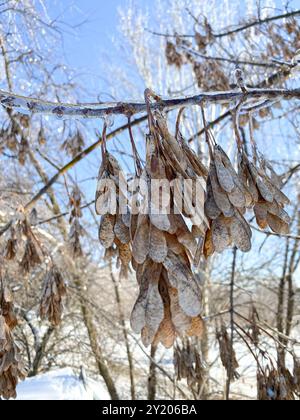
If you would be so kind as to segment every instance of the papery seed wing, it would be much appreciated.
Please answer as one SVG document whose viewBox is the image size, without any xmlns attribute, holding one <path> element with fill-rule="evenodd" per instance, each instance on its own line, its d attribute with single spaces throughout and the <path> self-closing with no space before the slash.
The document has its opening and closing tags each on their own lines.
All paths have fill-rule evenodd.
<svg viewBox="0 0 300 420">
<path fill-rule="evenodd" d="M 258 226 L 262 229 L 266 229 L 268 225 L 267 220 L 267 209 L 265 205 L 258 203 L 254 206 L 254 211 L 256 219 Z"/>
<path fill-rule="evenodd" d="M 138 224 L 138 215 L 131 215 L 130 222 L 130 235 L 131 241 L 133 241 L 135 236 Z"/>
<path fill-rule="evenodd" d="M 179 227 L 177 217 L 177 215 L 176 215 L 171 212 L 169 215 L 170 227 L 168 231 L 169 234 L 174 235 L 178 229 Z"/>
<path fill-rule="evenodd" d="M 204 224 L 200 225 L 193 225 L 192 228 L 192 234 L 194 238 L 203 238 L 205 234 L 206 230 L 206 225 Z"/>
<path fill-rule="evenodd" d="M 205 328 L 204 322 L 202 318 L 199 316 L 197 317 L 192 318 L 191 323 L 190 329 L 187 331 L 187 335 L 192 337 L 193 336 L 201 338 L 203 335 Z"/>
<path fill-rule="evenodd" d="M 221 253 L 229 246 L 231 242 L 231 238 L 229 230 L 224 220 L 224 218 L 220 217 L 218 218 L 212 222 L 212 239 L 214 248 L 216 252 Z"/>
<path fill-rule="evenodd" d="M 258 172 L 254 165 L 250 162 L 249 161 L 248 167 L 252 177 L 253 178 L 262 197 L 267 201 L 271 203 L 273 202 L 274 198 L 273 192 L 270 189 L 270 185 L 267 184 L 266 179 L 261 177 Z"/>
<path fill-rule="evenodd" d="M 3 348 L 6 343 L 6 325 L 4 317 L 0 315 L 0 354 Z"/>
<path fill-rule="evenodd" d="M 281 209 L 279 214 L 278 215 L 279 218 L 285 223 L 289 225 L 291 222 L 291 218 L 287 212 L 283 209 Z"/>
<path fill-rule="evenodd" d="M 216 170 L 218 180 L 221 187 L 225 192 L 231 193 L 233 190 L 235 186 L 233 179 L 231 175 L 230 171 L 227 170 L 223 163 L 222 159 L 222 155 L 218 149 L 218 147 L 215 147 L 214 154 L 214 162 Z"/>
<path fill-rule="evenodd" d="M 252 198 L 253 203 L 254 203 L 258 202 L 259 198 L 259 195 L 258 190 L 256 186 L 255 181 L 252 176 L 247 166 L 245 169 L 245 172 L 247 180 L 247 186 Z"/>
<path fill-rule="evenodd" d="M 235 216 L 240 222 L 242 224 L 250 239 L 252 238 L 252 232 L 251 228 L 249 224 L 243 216 L 239 209 L 238 208 L 235 212 Z"/>
<path fill-rule="evenodd" d="M 176 157 L 176 159 L 180 162 L 183 169 L 185 171 L 187 167 L 187 161 L 183 154 L 182 148 L 181 147 L 176 139 L 169 132 L 166 119 L 162 116 L 158 117 L 157 118 L 157 123 L 163 137 L 165 141 L 163 142 L 164 146 L 168 146 Z"/>
<path fill-rule="evenodd" d="M 138 264 L 143 264 L 146 258 L 149 253 L 150 240 L 149 229 L 149 221 L 148 216 L 143 215 L 139 215 L 137 228 L 133 243 L 132 250 L 133 256 Z"/>
<path fill-rule="evenodd" d="M 170 302 L 170 307 L 171 311 L 172 321 L 177 332 L 180 336 L 185 336 L 187 331 L 191 328 L 191 318 L 184 313 L 179 303 L 179 296 L 177 290 L 173 288 L 169 288 Z"/>
<path fill-rule="evenodd" d="M 131 251 L 130 246 L 129 244 L 124 244 L 120 243 L 120 244 L 118 247 L 119 254 L 119 258 L 121 263 L 121 276 L 122 278 L 126 278 L 128 277 L 129 265 L 132 259 L 132 255 Z"/>
<path fill-rule="evenodd" d="M 114 198 L 110 189 L 108 185 L 104 185 L 101 179 L 98 184 L 97 189 L 95 203 L 95 208 L 96 214 L 100 215 L 104 215 L 102 214 L 109 209 L 114 208 L 113 205 L 112 201 Z"/>
<path fill-rule="evenodd" d="M 184 246 L 179 242 L 176 235 L 166 234 L 167 244 L 169 250 L 170 250 L 177 255 L 182 254 L 185 250 Z"/>
<path fill-rule="evenodd" d="M 215 201 L 211 183 L 211 181 L 210 176 L 207 181 L 207 189 L 205 205 L 204 207 L 206 216 L 211 219 L 215 219 L 220 216 L 221 212 Z"/>
<path fill-rule="evenodd" d="M 147 345 L 151 344 L 158 330 L 160 325 L 164 318 L 164 306 L 163 301 L 159 292 L 158 283 L 159 282 L 157 278 L 152 278 L 154 279 L 150 282 L 147 297 L 147 301 L 145 311 L 146 328 L 147 330 L 144 339 L 144 343 L 147 347 Z"/>
<path fill-rule="evenodd" d="M 290 204 L 290 200 L 282 191 L 275 187 L 274 188 L 274 196 L 277 202 L 283 206 L 285 205 L 289 205 Z"/>
<path fill-rule="evenodd" d="M 105 214 L 107 215 L 102 216 L 100 224 L 99 233 L 99 239 L 102 246 L 107 249 L 111 247 L 113 245 L 115 237 L 114 229 L 115 221 L 115 216 L 109 214 Z"/>
<path fill-rule="evenodd" d="M 192 234 L 188 231 L 179 230 L 177 233 L 177 238 L 179 242 L 180 243 L 190 252 L 192 256 L 194 256 L 196 252 L 197 248 L 197 243 L 195 239 Z"/>
<path fill-rule="evenodd" d="M 193 266 L 195 270 L 198 270 L 200 266 L 201 258 L 203 254 L 203 250 L 204 238 L 201 238 L 198 243 L 196 252 L 193 263 Z"/>
<path fill-rule="evenodd" d="M 183 148 L 188 158 L 193 169 L 197 175 L 201 177 L 206 178 L 208 174 L 207 168 L 203 165 L 199 158 L 196 154 L 186 143 L 187 142 L 183 142 Z"/>
<path fill-rule="evenodd" d="M 162 343 L 166 348 L 171 348 L 176 338 L 176 333 L 175 328 L 172 321 L 170 303 L 170 298 L 168 289 L 168 285 L 163 276 L 162 275 L 159 284 L 159 291 L 163 301 L 164 307 L 164 318 L 160 325 L 160 326 L 154 340 L 154 344 Z"/>
<path fill-rule="evenodd" d="M 206 259 L 214 254 L 215 250 L 212 237 L 212 230 L 213 229 L 209 228 L 206 233 L 203 246 L 203 253 Z"/>
<path fill-rule="evenodd" d="M 232 217 L 234 214 L 234 209 L 229 200 L 226 193 L 223 191 L 218 181 L 214 164 L 211 164 L 210 171 L 210 175 L 212 188 L 215 201 L 219 209 L 221 210 L 225 217 Z"/>
<path fill-rule="evenodd" d="M 156 267 L 155 264 L 150 261 L 141 266 L 140 265 L 139 276 L 139 284 L 140 288 L 139 295 L 133 308 L 130 321 L 132 330 L 136 333 L 140 333 L 143 328 L 146 324 L 146 309 L 148 293 L 149 285 L 151 281 L 152 269 Z"/>
<path fill-rule="evenodd" d="M 265 181 L 259 178 L 256 181 L 257 186 L 262 197 L 267 201 L 271 203 L 273 202 L 274 198 L 272 191 L 270 191 L 269 187 Z"/>
<path fill-rule="evenodd" d="M 168 214 L 159 214 L 159 211 L 156 211 L 156 214 L 152 212 L 151 212 L 150 216 L 150 220 L 151 222 L 157 229 L 168 232 L 169 231 L 171 226 L 170 221 Z"/>
<path fill-rule="evenodd" d="M 276 216 L 269 213 L 267 215 L 267 220 L 268 224 L 273 232 L 282 235 L 287 235 L 290 233 L 289 224 L 286 223 L 281 219 L 277 216 Z"/>
<path fill-rule="evenodd" d="M 128 244 L 130 241 L 130 234 L 129 229 L 124 223 L 121 215 L 117 215 L 116 218 L 116 220 L 114 228 L 114 232 L 116 236 L 120 241 L 123 244 Z"/>
<path fill-rule="evenodd" d="M 154 226 L 150 224 L 150 241 L 149 256 L 153 261 L 158 263 L 162 263 L 166 257 L 168 253 L 167 241 L 164 232 L 158 229 Z"/>
<path fill-rule="evenodd" d="M 111 174 L 117 177 L 121 171 L 121 168 L 119 163 L 115 157 L 112 154 L 108 153 L 107 152 L 108 167 Z"/>
<path fill-rule="evenodd" d="M 179 299 L 180 305 L 184 312 L 189 316 L 196 316 L 200 314 L 202 307 L 201 296 L 201 292 L 199 287 L 189 267 L 182 262 L 179 258 L 180 257 L 170 252 L 164 262 L 164 266 L 167 270 L 169 279 L 171 284 L 176 282 L 179 295 Z"/>
<path fill-rule="evenodd" d="M 247 205 L 246 204 L 245 194 L 236 186 L 230 194 L 228 194 L 228 196 L 229 200 L 234 207 L 243 208 Z"/>
<path fill-rule="evenodd" d="M 243 252 L 249 252 L 251 249 L 251 240 L 245 227 L 237 217 L 233 217 L 230 227 L 230 231 L 231 233 L 232 239 L 237 248 L 241 250 Z"/>
<path fill-rule="evenodd" d="M 127 213 L 125 213 L 121 215 L 122 219 L 123 222 L 126 227 L 130 229 L 131 227 L 131 215 L 129 210 L 128 207 L 126 212 Z"/>
<path fill-rule="evenodd" d="M 171 316 L 170 308 L 168 308 L 167 312 L 165 309 L 165 315 L 163 320 L 154 339 L 154 345 L 160 343 L 167 349 L 171 348 L 174 344 L 176 337 L 176 333 L 175 328 L 172 321 Z"/>
</svg>

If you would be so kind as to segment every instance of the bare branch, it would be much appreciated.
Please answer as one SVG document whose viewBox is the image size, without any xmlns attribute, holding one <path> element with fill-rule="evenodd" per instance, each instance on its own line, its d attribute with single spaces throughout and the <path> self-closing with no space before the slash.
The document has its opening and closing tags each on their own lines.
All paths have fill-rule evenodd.
<svg viewBox="0 0 300 420">
<path fill-rule="evenodd" d="M 92 103 L 78 104 L 55 103 L 22 96 L 0 90 L 0 102 L 5 107 L 20 112 L 32 114 L 38 114 L 53 115 L 59 118 L 101 118 L 111 115 L 121 115 L 130 116 L 136 114 L 147 112 L 147 103 L 129 102 Z M 300 89 L 251 89 L 246 93 L 235 91 L 224 91 L 207 93 L 203 93 L 188 97 L 173 99 L 162 99 L 150 105 L 152 111 L 161 109 L 170 110 L 185 106 L 198 105 L 202 103 L 225 103 L 252 99 L 256 100 L 281 99 L 287 100 L 294 99 L 300 99 Z"/>
<path fill-rule="evenodd" d="M 229 36 L 246 30 L 253 27 L 274 21 L 279 20 L 286 19 L 295 16 L 300 15 L 300 10 L 296 10 L 290 12 L 265 18 L 266 19 L 258 19 L 248 23 L 244 25 L 241 25 L 234 29 L 227 31 L 219 33 L 213 34 L 214 38 L 221 38 Z M 157 32 L 146 28 L 145 30 L 153 35 L 162 37 L 173 38 L 194 38 L 196 34 L 172 34 Z"/>
</svg>

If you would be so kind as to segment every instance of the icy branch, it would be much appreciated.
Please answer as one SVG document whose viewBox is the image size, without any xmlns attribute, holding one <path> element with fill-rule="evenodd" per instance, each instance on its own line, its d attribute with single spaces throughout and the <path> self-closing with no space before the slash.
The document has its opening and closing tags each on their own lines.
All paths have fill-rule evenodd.
<svg viewBox="0 0 300 420">
<path fill-rule="evenodd" d="M 135 114 L 144 113 L 148 110 L 145 102 L 120 102 L 98 103 L 71 104 L 47 102 L 47 101 L 22 96 L 0 90 L 0 102 L 3 106 L 25 114 L 38 114 L 53 115 L 59 118 L 103 118 L 110 115 L 120 115 L 131 116 Z M 185 106 L 189 106 L 210 103 L 224 104 L 241 101 L 245 103 L 249 100 L 285 100 L 300 99 L 300 89 L 289 90 L 287 89 L 251 89 L 246 92 L 236 91 L 227 91 L 206 93 L 202 93 L 194 96 L 171 99 L 163 99 L 151 104 L 151 110 L 170 110 Z"/>
</svg>

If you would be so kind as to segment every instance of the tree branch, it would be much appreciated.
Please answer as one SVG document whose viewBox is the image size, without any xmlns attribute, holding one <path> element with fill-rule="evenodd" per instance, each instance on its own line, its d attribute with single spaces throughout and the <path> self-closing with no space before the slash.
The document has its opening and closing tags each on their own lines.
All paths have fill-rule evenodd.
<svg viewBox="0 0 300 420">
<path fill-rule="evenodd" d="M 31 209 L 40 198 L 56 183 L 60 176 L 64 174 L 93 151 L 99 146 L 100 146 L 103 138 L 99 138 L 97 141 L 77 155 L 77 156 L 61 168 L 49 181 L 44 187 L 40 189 L 36 195 L 24 206 L 25 210 Z M 111 139 L 128 129 L 129 125 L 130 124 L 126 124 L 114 130 L 107 135 L 107 140 Z M 13 218 L 5 225 L 0 229 L 0 237 L 9 230 L 13 223 Z M 147 116 L 143 116 L 131 122 L 131 127 L 135 126 L 141 123 L 147 119 Z"/>
<path fill-rule="evenodd" d="M 55 103 L 22 96 L 0 90 L 0 101 L 3 106 L 16 111 L 34 114 L 38 114 L 53 115 L 59 118 L 70 118 L 74 117 L 79 118 L 103 118 L 110 115 L 121 115 L 130 116 L 136 114 L 148 112 L 146 103 L 130 102 L 94 103 L 77 104 Z M 239 91 L 224 91 L 198 94 L 193 96 L 174 99 L 162 99 L 150 105 L 152 111 L 161 109 L 170 110 L 185 106 L 198 105 L 202 103 L 225 103 L 250 99 L 263 100 L 272 99 L 281 100 L 300 99 L 300 89 L 271 89 L 264 88 L 260 89 L 251 89 L 246 93 Z"/>
<path fill-rule="evenodd" d="M 244 60 L 237 60 L 233 58 L 229 58 L 217 56 L 210 56 L 201 53 L 183 45 L 180 45 L 176 47 L 184 51 L 188 54 L 207 60 L 231 63 L 237 65 L 248 65 L 258 67 L 277 68 L 281 65 L 279 63 L 271 62 L 256 61 Z M 286 65 L 291 65 L 288 63 L 283 63 Z M 282 63 L 281 66 L 283 65 Z"/>
<path fill-rule="evenodd" d="M 221 38 L 229 36 L 246 30 L 250 28 L 255 26 L 260 25 L 274 21 L 284 19 L 295 16 L 300 15 L 300 10 L 293 11 L 270 17 L 263 19 L 258 19 L 248 23 L 244 25 L 241 25 L 234 29 L 225 32 L 217 33 L 213 33 L 214 38 Z M 195 38 L 195 34 L 174 34 L 162 33 L 150 30 L 149 28 L 145 30 L 153 35 L 158 36 L 170 38 Z"/>
<path fill-rule="evenodd" d="M 300 10 L 296 10 L 290 12 L 270 17 L 263 19 L 258 19 L 249 23 L 232 30 L 217 34 L 213 34 L 215 38 L 220 38 L 232 35 L 246 30 L 255 26 L 260 25 L 274 21 L 284 19 L 295 16 L 300 15 Z"/>
</svg>

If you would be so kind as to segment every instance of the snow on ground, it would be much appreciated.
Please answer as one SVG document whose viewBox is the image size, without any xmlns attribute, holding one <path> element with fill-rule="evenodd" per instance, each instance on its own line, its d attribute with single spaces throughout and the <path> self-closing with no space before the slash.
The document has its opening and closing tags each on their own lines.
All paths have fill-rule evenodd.
<svg viewBox="0 0 300 420">
<path fill-rule="evenodd" d="M 17 388 L 18 400 L 95 400 L 93 399 L 102 400 L 110 399 L 105 387 L 105 386 L 90 379 L 85 379 L 83 382 L 79 377 L 75 375 L 72 369 L 66 368 L 67 369 L 58 370 L 27 379 L 19 384 Z"/>
</svg>

